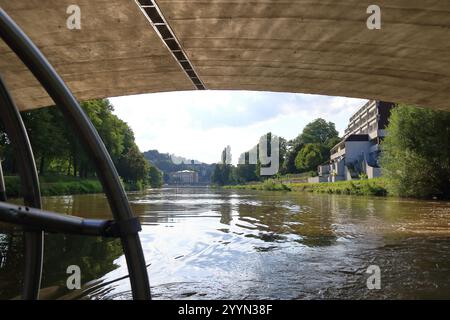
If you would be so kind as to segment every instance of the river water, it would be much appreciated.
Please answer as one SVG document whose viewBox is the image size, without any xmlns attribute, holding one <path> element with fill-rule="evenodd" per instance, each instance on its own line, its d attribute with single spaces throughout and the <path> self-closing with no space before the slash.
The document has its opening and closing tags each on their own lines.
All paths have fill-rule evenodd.
<svg viewBox="0 0 450 320">
<path fill-rule="evenodd" d="M 154 299 L 383 299 L 450 298 L 450 202 L 407 200 L 312 194 L 306 193 L 221 190 L 202 188 L 165 188 L 128 194 L 134 211 L 140 218 L 144 229 L 140 234 L 147 264 Z M 108 239 L 46 234 L 44 268 L 41 298 L 50 299 L 127 299 L 131 297 L 126 265 L 119 241 Z M 19 229 L 8 225 L 0 225 L 0 298 L 14 298 L 20 296 L 23 262 L 22 234 Z M 44 204 L 45 209 L 92 218 L 110 218 L 110 212 L 104 194 L 45 197 Z M 82 289 L 69 291 L 66 286 L 68 265 L 80 266 Z M 371 274 L 365 273 L 370 265 L 380 268 L 380 289 L 368 289 L 367 282 Z"/>
</svg>

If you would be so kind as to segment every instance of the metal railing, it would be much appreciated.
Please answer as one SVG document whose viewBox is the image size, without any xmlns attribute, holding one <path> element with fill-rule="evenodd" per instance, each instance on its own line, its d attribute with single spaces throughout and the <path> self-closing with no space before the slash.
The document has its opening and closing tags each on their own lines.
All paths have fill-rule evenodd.
<svg viewBox="0 0 450 320">
<path fill-rule="evenodd" d="M 139 221 L 134 216 L 114 165 L 98 133 L 85 113 L 66 85 L 39 50 L 3 9 L 0 8 L 0 37 L 28 68 L 48 93 L 69 123 L 95 165 L 96 171 L 108 199 L 114 220 L 102 220 L 84 219 L 40 210 L 41 202 L 38 178 L 34 158 L 27 134 L 19 113 L 3 81 L 0 81 L 0 115 L 5 125 L 7 133 L 15 147 L 16 154 L 22 163 L 18 168 L 24 193 L 25 207 L 0 202 L 0 221 L 8 221 L 25 226 L 25 272 L 23 299 L 38 299 L 42 269 L 43 231 L 119 237 L 121 240 L 129 271 L 131 287 L 134 299 L 150 299 L 151 295 L 146 265 L 138 233 L 140 226 Z"/>
</svg>

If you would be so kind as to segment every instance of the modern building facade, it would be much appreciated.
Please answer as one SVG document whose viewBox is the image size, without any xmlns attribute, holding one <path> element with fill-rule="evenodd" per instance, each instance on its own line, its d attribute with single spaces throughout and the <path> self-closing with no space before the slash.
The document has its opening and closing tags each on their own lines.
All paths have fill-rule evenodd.
<svg viewBox="0 0 450 320">
<path fill-rule="evenodd" d="M 331 150 L 330 162 L 318 167 L 318 176 L 309 179 L 310 182 L 330 182 L 346 180 L 359 179 L 361 175 L 365 175 L 369 178 L 377 177 L 381 175 L 381 171 L 379 163 L 380 147 L 380 143 L 384 138 L 386 134 L 385 129 L 388 123 L 391 110 L 394 105 L 393 103 L 374 100 L 370 100 L 353 115 L 351 116 L 348 127 L 345 130 L 343 139 L 335 146 Z"/>
<path fill-rule="evenodd" d="M 198 173 L 196 171 L 186 170 L 181 170 L 183 171 L 178 171 L 172 174 L 172 180 L 174 183 L 183 184 L 197 184 L 199 181 L 198 177 Z"/>
</svg>

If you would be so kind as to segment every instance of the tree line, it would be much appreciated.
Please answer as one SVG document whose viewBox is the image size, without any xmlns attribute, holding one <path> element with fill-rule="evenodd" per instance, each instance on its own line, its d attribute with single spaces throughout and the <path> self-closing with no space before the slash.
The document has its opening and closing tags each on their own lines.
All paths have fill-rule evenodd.
<svg viewBox="0 0 450 320">
<path fill-rule="evenodd" d="M 403 197 L 446 199 L 450 198 L 450 112 L 399 104 L 392 109 L 386 131 L 386 138 L 380 142 L 381 151 L 380 162 L 383 178 L 386 183 L 388 194 Z M 289 141 L 280 138 L 279 154 L 281 165 L 279 175 L 294 173 L 305 173 L 310 172 L 313 176 L 318 165 L 328 162 L 330 155 L 330 151 L 340 140 L 334 124 L 319 118 L 305 126 L 301 134 Z M 213 183 L 220 185 L 236 184 L 263 180 L 264 177 L 259 176 L 260 163 L 254 164 L 248 164 L 248 152 L 243 154 L 246 163 L 235 166 L 226 163 L 226 149 L 222 155 L 222 162 L 216 165 L 212 178 Z M 255 151 L 256 146 L 249 151 Z M 272 133 L 267 133 L 270 138 Z"/>
<path fill-rule="evenodd" d="M 295 174 L 302 173 L 310 175 L 315 175 L 317 166 L 328 161 L 330 154 L 330 149 L 338 143 L 340 139 L 334 123 L 328 122 L 321 118 L 319 118 L 306 125 L 301 133 L 295 138 L 291 140 L 287 140 L 282 137 L 278 137 L 279 142 L 277 151 L 279 156 L 279 170 L 277 175 Z M 259 143 L 240 156 L 242 164 L 235 166 L 226 163 L 226 149 L 223 150 L 221 163 L 216 164 L 212 177 L 212 183 L 220 185 L 243 183 L 262 180 L 266 177 L 260 175 L 261 164 L 259 154 L 259 150 L 262 143 L 267 143 L 267 152 L 270 157 L 272 153 L 270 141 L 274 135 L 270 132 L 260 138 Z M 249 160 L 251 152 L 256 153 L 257 162 L 252 164 Z"/>
<path fill-rule="evenodd" d="M 72 130 L 57 107 L 49 107 L 30 111 L 22 112 L 21 115 L 27 130 L 33 150 L 38 171 L 40 175 L 54 175 L 69 176 L 81 178 L 96 177 L 94 167 L 77 138 L 77 133 Z M 132 188 L 139 189 L 146 185 L 154 187 L 159 187 L 163 181 L 160 171 L 146 160 L 136 144 L 133 131 L 126 123 L 113 114 L 113 105 L 106 99 L 97 99 L 81 103 L 82 107 L 99 133 L 115 165 L 120 176 L 125 183 Z M 6 174 L 14 175 L 18 172 L 12 146 L 2 126 L 0 130 L 0 147 L 3 169 Z"/>
</svg>

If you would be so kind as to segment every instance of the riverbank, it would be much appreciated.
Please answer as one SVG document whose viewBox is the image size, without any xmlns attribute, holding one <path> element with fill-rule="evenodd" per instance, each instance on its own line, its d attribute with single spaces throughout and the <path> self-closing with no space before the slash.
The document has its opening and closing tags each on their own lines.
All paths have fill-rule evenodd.
<svg viewBox="0 0 450 320">
<path fill-rule="evenodd" d="M 44 177 L 39 177 L 40 181 L 41 196 L 49 196 L 68 195 L 79 194 L 102 193 L 103 189 L 100 181 L 94 178 L 82 178 L 66 176 L 42 176 Z M 20 197 L 20 180 L 18 176 L 4 176 L 7 197 L 12 198 Z M 139 184 L 130 184 L 124 183 L 124 186 L 127 191 L 135 191 L 140 190 L 144 187 Z"/>
<path fill-rule="evenodd" d="M 388 196 L 389 194 L 387 188 L 387 180 L 383 178 L 375 178 L 375 179 L 344 181 L 325 183 L 283 183 L 276 180 L 267 180 L 263 182 L 251 184 L 225 186 L 226 189 L 243 189 L 269 191 L 289 191 L 306 192 L 319 193 L 338 194 L 353 195 L 376 196 Z"/>
</svg>

